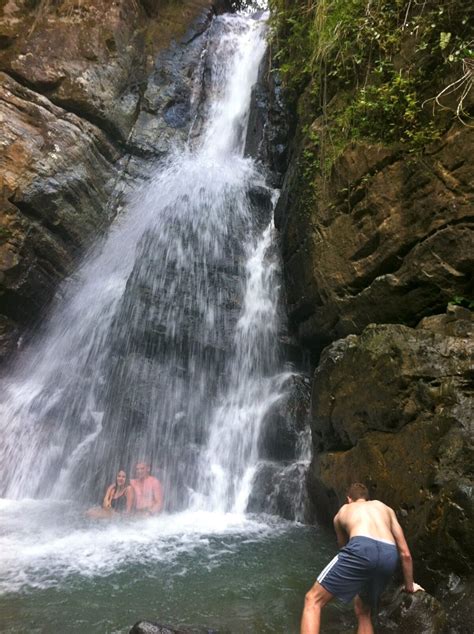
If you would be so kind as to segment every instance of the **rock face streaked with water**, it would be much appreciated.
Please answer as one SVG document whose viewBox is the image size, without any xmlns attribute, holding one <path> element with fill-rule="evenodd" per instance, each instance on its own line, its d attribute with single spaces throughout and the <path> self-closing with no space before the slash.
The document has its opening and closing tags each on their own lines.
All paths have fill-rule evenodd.
<svg viewBox="0 0 474 634">
<path fill-rule="evenodd" d="M 79 4 L 66 0 L 56 3 L 13 0 L 3 4 L 0 20 L 0 71 L 2 75 L 0 94 L 2 149 L 0 161 L 1 200 L 0 251 L 0 362 L 12 353 L 22 333 L 41 316 L 49 305 L 60 281 L 77 266 L 78 258 L 115 216 L 130 172 L 144 175 L 147 166 L 139 158 L 162 156 L 176 140 L 185 140 L 191 121 L 192 76 L 205 42 L 204 34 L 214 13 L 225 9 L 225 2 L 198 0 L 149 6 L 146 2 L 83 1 Z"/>
</svg>

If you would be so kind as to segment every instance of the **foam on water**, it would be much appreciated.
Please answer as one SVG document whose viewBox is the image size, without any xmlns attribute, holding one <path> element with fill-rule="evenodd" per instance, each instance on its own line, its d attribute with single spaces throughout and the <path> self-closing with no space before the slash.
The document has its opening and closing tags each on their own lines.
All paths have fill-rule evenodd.
<svg viewBox="0 0 474 634">
<path fill-rule="evenodd" d="M 261 539 L 274 536 L 287 528 L 286 523 L 275 519 L 251 517 L 236 513 L 196 512 L 187 511 L 143 520 L 105 521 L 90 521 L 81 516 L 81 510 L 72 506 L 70 501 L 59 502 L 52 500 L 25 500 L 19 501 L 1 500 L 0 507 L 3 519 L 0 537 L 0 594 L 59 586 L 73 576 L 89 578 L 109 575 L 133 564 L 148 566 L 159 564 L 170 566 L 184 555 L 191 557 L 198 550 L 211 567 L 221 555 L 231 551 L 228 538 L 238 540 Z"/>
</svg>

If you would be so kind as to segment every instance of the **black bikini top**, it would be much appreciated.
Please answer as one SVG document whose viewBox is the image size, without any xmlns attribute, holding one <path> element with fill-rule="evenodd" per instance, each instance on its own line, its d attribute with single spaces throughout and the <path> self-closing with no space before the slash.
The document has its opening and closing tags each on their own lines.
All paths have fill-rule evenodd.
<svg viewBox="0 0 474 634">
<path fill-rule="evenodd" d="M 127 502 L 127 498 L 125 494 L 125 490 L 119 497 L 111 499 L 111 508 L 117 512 L 124 512 L 126 509 Z"/>
</svg>

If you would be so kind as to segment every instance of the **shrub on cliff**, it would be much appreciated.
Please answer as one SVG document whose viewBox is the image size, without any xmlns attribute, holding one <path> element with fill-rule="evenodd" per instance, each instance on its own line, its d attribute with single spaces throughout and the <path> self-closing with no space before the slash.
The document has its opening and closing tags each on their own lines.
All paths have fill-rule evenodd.
<svg viewBox="0 0 474 634">
<path fill-rule="evenodd" d="M 400 140 L 412 149 L 418 149 L 438 136 L 455 116 L 467 123 L 469 119 L 467 96 L 474 78 L 474 36 L 473 25 L 474 9 L 459 0 L 418 2 L 414 0 L 327 0 L 290 2 L 286 0 L 269 0 L 272 10 L 273 42 L 277 50 L 276 58 L 291 99 L 306 91 L 306 99 L 300 105 L 299 116 L 309 123 L 319 113 L 326 117 L 338 139 L 368 138 L 376 141 L 391 142 Z"/>
</svg>

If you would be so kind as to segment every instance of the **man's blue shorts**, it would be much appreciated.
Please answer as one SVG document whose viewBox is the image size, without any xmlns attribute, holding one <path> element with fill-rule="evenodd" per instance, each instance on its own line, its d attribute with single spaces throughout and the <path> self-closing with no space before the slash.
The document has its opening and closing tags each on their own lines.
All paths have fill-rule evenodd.
<svg viewBox="0 0 474 634">
<path fill-rule="evenodd" d="M 358 594 L 367 605 L 375 606 L 382 592 L 386 586 L 396 568 L 399 559 L 397 547 L 390 542 L 363 536 L 354 536 L 339 552 L 320 574 L 317 580 L 325 589 L 336 597 L 347 603 L 349 602 Z"/>
</svg>

